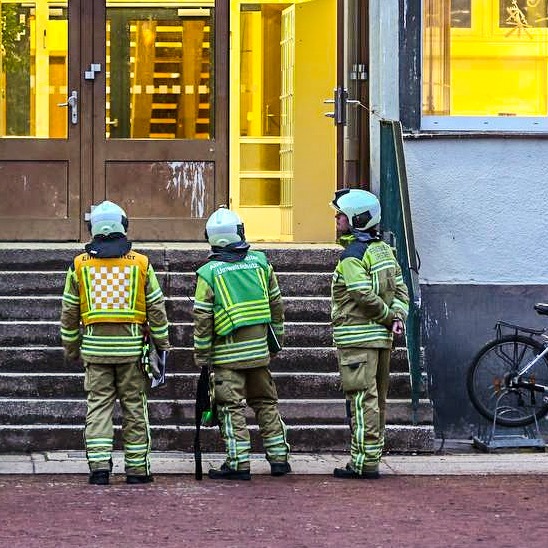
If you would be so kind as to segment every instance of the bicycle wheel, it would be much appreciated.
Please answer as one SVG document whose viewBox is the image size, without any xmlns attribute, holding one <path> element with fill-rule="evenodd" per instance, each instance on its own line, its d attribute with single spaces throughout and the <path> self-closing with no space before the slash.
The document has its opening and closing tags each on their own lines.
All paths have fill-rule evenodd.
<svg viewBox="0 0 548 548">
<path fill-rule="evenodd" d="M 544 349 L 543 345 L 533 339 L 522 336 L 509 335 L 488 343 L 476 355 L 467 373 L 467 388 L 470 399 L 478 412 L 487 419 L 494 420 L 496 412 L 496 423 L 503 426 L 514 427 L 525 426 L 543 417 L 548 411 L 548 400 L 542 392 L 534 391 L 529 388 L 508 388 L 506 380 L 511 375 L 527 364 Z M 548 362 L 545 357 L 536 363 L 523 377 L 524 381 L 533 381 L 539 385 L 548 385 Z"/>
</svg>

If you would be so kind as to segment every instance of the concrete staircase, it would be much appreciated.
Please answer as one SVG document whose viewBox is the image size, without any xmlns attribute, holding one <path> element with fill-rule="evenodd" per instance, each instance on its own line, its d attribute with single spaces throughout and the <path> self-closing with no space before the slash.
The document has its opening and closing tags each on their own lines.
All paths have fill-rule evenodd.
<svg viewBox="0 0 548 548">
<path fill-rule="evenodd" d="M 83 373 L 80 367 L 65 362 L 60 344 L 59 319 L 62 292 L 66 268 L 83 247 L 78 244 L 24 244 L 20 246 L 0 244 L 0 452 L 22 452 L 61 449 L 81 449 L 86 406 L 83 389 Z M 263 246 L 256 244 L 252 248 L 264 250 L 275 267 L 284 298 L 286 313 L 286 348 L 271 364 L 280 397 L 280 410 L 288 426 L 288 436 L 294 452 L 347 451 L 349 440 L 344 401 L 340 388 L 329 318 L 330 306 L 329 295 L 331 274 L 339 253 L 337 247 L 303 246 Z M 171 341 L 175 348 L 169 358 L 169 379 L 167 385 L 152 392 L 150 396 L 150 417 L 153 433 L 153 449 L 161 451 L 191 451 L 193 439 L 194 397 L 198 371 L 192 361 L 192 340 L 191 297 L 194 291 L 194 270 L 204 262 L 209 250 L 202 244 L 135 244 L 135 249 L 148 253 L 168 300 L 168 314 L 171 324 Z M 408 366 L 405 347 L 394 351 L 388 407 L 387 450 L 394 452 L 428 452 L 433 450 L 434 437 L 431 404 L 424 393 L 413 425 Z M 202 438 L 204 451 L 222 451 L 217 429 L 204 429 Z M 249 415 L 255 451 L 260 451 L 260 441 L 254 419 Z M 116 424 L 120 425 L 120 412 L 117 403 Z"/>
</svg>

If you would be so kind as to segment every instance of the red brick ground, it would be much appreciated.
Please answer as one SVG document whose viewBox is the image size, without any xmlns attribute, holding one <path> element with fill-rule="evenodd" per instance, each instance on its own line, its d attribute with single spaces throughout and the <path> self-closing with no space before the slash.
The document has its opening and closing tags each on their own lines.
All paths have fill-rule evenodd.
<svg viewBox="0 0 548 548">
<path fill-rule="evenodd" d="M 252 482 L 219 482 L 206 479 L 199 483 L 190 476 L 157 476 L 155 483 L 144 486 L 127 486 L 121 476 L 116 476 L 109 487 L 88 486 L 83 475 L 0 476 L 0 546 L 53 548 L 76 547 L 209 547 L 334 547 L 363 546 L 367 547 L 424 546 L 546 547 L 548 540 L 547 512 L 548 476 L 465 476 L 459 477 L 413 476 L 389 476 L 377 481 L 339 480 L 326 476 L 253 477 Z"/>
</svg>

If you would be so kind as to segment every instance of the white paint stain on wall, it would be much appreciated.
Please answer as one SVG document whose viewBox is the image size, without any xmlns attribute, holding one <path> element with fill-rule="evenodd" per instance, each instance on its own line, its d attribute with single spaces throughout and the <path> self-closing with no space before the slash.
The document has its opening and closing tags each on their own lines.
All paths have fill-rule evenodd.
<svg viewBox="0 0 548 548">
<path fill-rule="evenodd" d="M 167 164 L 170 170 L 170 177 L 166 184 L 166 191 L 174 194 L 179 199 L 188 200 L 190 204 L 190 213 L 192 217 L 199 218 L 203 218 L 205 213 L 205 176 L 206 162 L 168 162 Z"/>
</svg>

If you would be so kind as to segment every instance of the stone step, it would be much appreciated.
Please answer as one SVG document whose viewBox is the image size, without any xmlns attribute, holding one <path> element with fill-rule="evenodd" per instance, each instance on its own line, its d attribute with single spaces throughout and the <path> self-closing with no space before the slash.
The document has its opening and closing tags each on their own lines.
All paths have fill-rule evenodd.
<svg viewBox="0 0 548 548">
<path fill-rule="evenodd" d="M 66 271 L 76 255 L 83 252 L 83 244 L 65 244 L 61 245 L 47 244 L 39 248 L 18 243 L 17 248 L 0 248 L 0 271 Z M 251 249 L 264 251 L 277 272 L 333 272 L 341 251 L 338 245 L 282 245 L 262 246 L 254 243 Z M 142 244 L 134 244 L 134 250 L 147 254 L 156 271 L 185 272 L 193 272 L 207 261 L 210 250 L 206 244 L 176 244 L 171 243 L 158 245 Z"/>
<path fill-rule="evenodd" d="M 82 450 L 83 427 L 79 425 L 26 425 L 0 425 L 0 446 L 4 452 L 26 452 L 56 450 Z M 306 452 L 349 451 L 349 430 L 347 425 L 289 425 L 287 435 L 293 452 Z M 434 448 L 434 428 L 430 425 L 387 425 L 385 436 L 385 451 L 390 452 L 432 452 Z M 151 429 L 152 441 L 152 449 L 156 451 L 175 451 L 193 452 L 194 430 L 193 426 L 153 425 Z M 203 452 L 223 452 L 224 450 L 217 428 L 208 428 L 201 431 L 201 444 Z M 253 452 L 262 452 L 262 446 L 258 429 L 255 425 L 250 425 L 250 429 Z M 120 428 L 115 428 L 115 450 L 121 450 Z"/>
<path fill-rule="evenodd" d="M 65 361 L 62 347 L 9 347 L 0 349 L 0 371 L 6 373 L 43 372 L 55 373 L 70 372 L 81 372 L 82 365 L 77 362 Z M 286 372 L 337 372 L 337 362 L 335 349 L 331 347 L 313 347 L 309 348 L 293 347 L 285 347 L 277 357 L 272 360 L 270 366 L 273 371 Z M 174 373 L 190 373 L 198 371 L 193 361 L 193 352 L 191 348 L 175 348 L 169 353 L 168 362 L 168 371 Z M 397 348 L 392 352 L 391 371 L 403 373 L 409 371 L 406 348 Z"/>
<path fill-rule="evenodd" d="M 0 347 L 13 346 L 48 346 L 53 345 L 57 347 L 60 343 L 60 331 L 59 322 L 45 321 L 32 321 L 15 323 L 2 321 L 0 325 Z M 311 322 L 307 323 L 285 322 L 285 345 L 303 347 L 332 346 L 332 334 L 331 325 L 326 322 Z M 193 325 L 189 322 L 186 323 L 171 323 L 170 328 L 170 341 L 173 346 L 188 347 L 193 346 Z"/>
<path fill-rule="evenodd" d="M 32 424 L 83 425 L 85 421 L 86 403 L 85 399 L 24 399 L 0 398 L 0 425 Z M 314 400 L 290 400 L 280 399 L 279 404 L 280 413 L 287 424 L 346 424 L 346 407 L 343 397 L 336 399 Z M 149 401 L 149 415 L 150 423 L 156 425 L 172 425 L 191 426 L 195 424 L 195 401 L 190 399 L 181 400 L 159 398 L 151 393 Z M 393 399 L 387 401 L 387 423 L 392 424 L 412 424 L 413 410 L 410 401 Z M 421 424 L 430 424 L 432 420 L 431 403 L 427 400 L 421 400 L 416 411 L 416 423 Z M 121 409 L 118 402 L 115 406 L 114 420 L 116 424 L 121 424 Z M 246 407 L 246 415 L 250 424 L 256 423 L 252 410 Z"/>
<path fill-rule="evenodd" d="M 23 321 L 59 321 L 61 306 L 61 294 L 57 296 L 0 296 L 0 321 L 18 322 Z M 326 297 L 284 297 L 285 320 L 292 322 L 330 322 L 330 299 Z M 173 322 L 192 322 L 192 303 L 187 297 L 171 297 L 166 300 L 166 308 L 169 320 Z"/>
<path fill-rule="evenodd" d="M 12 322 L 0 321 L 0 347 L 60 346 L 60 327 L 59 322 L 47 321 L 30 321 Z M 329 322 L 285 322 L 285 327 L 284 347 L 332 347 L 332 329 Z M 169 330 L 171 345 L 177 347 L 191 347 L 193 343 L 193 324 L 189 322 L 171 323 Z"/>
<path fill-rule="evenodd" d="M 0 373 L 0 397 L 21 398 L 77 398 L 82 396 L 83 390 L 84 372 L 79 373 L 27 373 L 23 374 L 15 373 Z M 339 374 L 335 372 L 331 373 L 287 373 L 273 372 L 279 397 L 283 399 L 326 399 L 342 397 Z M 172 373 L 167 375 L 168 381 L 166 385 L 157 389 L 158 396 L 167 399 L 189 398 L 195 395 L 198 373 Z M 389 398 L 410 398 L 410 382 L 408 373 L 390 373 Z"/>
<path fill-rule="evenodd" d="M 65 279 L 65 271 L 0 271 L 0 296 L 62 296 Z M 279 272 L 277 276 L 282 295 L 286 296 L 315 297 L 329 297 L 332 273 L 290 272 Z M 173 272 L 168 274 L 158 271 L 157 278 L 166 296 L 190 299 L 194 296 L 196 275 L 192 272 Z"/>
</svg>

